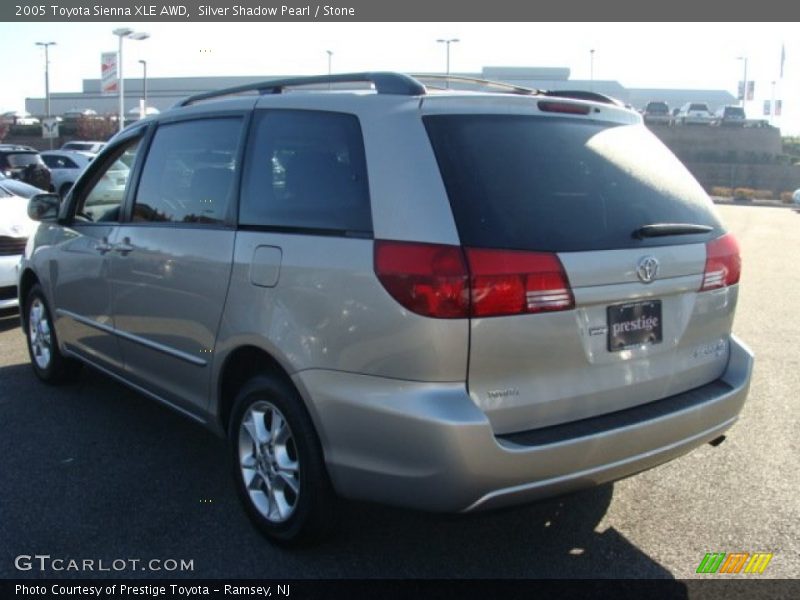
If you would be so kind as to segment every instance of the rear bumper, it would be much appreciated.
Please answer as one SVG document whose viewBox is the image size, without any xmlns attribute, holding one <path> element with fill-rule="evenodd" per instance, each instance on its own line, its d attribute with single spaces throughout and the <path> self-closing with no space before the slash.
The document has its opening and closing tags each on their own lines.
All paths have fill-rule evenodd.
<svg viewBox="0 0 800 600">
<path fill-rule="evenodd" d="M 661 464 L 719 436 L 736 421 L 748 392 L 753 362 L 752 352 L 732 335 L 728 367 L 719 380 L 696 390 L 634 409 L 562 426 L 506 436 L 495 436 L 485 416 L 469 398 L 463 383 L 417 383 L 320 370 L 300 371 L 294 378 L 306 398 L 320 436 L 333 485 L 342 496 L 434 511 L 463 512 L 502 506 L 554 495 L 615 480 Z"/>
</svg>

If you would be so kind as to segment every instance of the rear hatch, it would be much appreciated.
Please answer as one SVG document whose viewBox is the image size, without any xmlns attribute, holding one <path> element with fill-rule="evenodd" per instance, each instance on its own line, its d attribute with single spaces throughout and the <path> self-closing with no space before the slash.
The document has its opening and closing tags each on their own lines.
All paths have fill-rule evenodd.
<svg viewBox="0 0 800 600">
<path fill-rule="evenodd" d="M 423 118 L 447 190 L 470 275 L 471 308 L 468 386 L 472 398 L 488 416 L 497 434 L 538 428 L 620 410 L 682 392 L 719 378 L 726 365 L 738 278 L 738 250 L 732 237 L 724 232 L 707 195 L 681 163 L 644 126 L 618 111 L 620 117 L 600 120 L 593 114 L 560 114 L 585 112 L 569 103 L 549 103 L 547 113 L 489 114 L 484 107 L 473 114 L 427 114 Z"/>
</svg>

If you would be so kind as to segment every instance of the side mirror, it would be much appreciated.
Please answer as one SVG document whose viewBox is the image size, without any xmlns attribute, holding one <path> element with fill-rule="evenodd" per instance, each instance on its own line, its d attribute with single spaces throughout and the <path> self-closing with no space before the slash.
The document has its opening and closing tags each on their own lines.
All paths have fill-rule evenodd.
<svg viewBox="0 0 800 600">
<path fill-rule="evenodd" d="M 28 204 L 27 211 L 29 218 L 36 221 L 55 221 L 58 216 L 60 204 L 60 199 L 57 194 L 49 193 L 40 193 L 31 197 Z"/>
</svg>

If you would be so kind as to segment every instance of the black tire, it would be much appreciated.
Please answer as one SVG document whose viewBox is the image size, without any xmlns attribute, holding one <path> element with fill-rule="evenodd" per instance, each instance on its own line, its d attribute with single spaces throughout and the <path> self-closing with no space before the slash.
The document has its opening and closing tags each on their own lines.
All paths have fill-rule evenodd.
<svg viewBox="0 0 800 600">
<path fill-rule="evenodd" d="M 286 545 L 297 545 L 319 540 L 332 530 L 336 498 L 329 480 L 320 443 L 312 422 L 296 390 L 287 382 L 279 378 L 262 375 L 252 378 L 240 390 L 235 400 L 228 429 L 231 466 L 237 492 L 251 521 L 262 533 L 273 541 Z M 288 433 L 280 433 L 272 440 L 271 431 L 276 413 L 288 426 Z M 257 420 L 263 425 L 262 437 L 252 432 Z M 296 464 L 297 469 L 283 468 L 282 462 L 288 465 Z M 261 439 L 260 450 L 256 450 L 256 438 Z M 297 484 L 297 494 L 290 482 Z M 270 441 L 276 448 L 269 449 Z M 249 428 L 242 425 L 250 422 Z M 277 447 L 284 443 L 283 450 Z M 285 514 L 280 514 L 283 507 Z"/>
<path fill-rule="evenodd" d="M 81 367 L 81 362 L 65 357 L 59 349 L 57 336 L 50 310 L 43 292 L 39 284 L 35 284 L 27 294 L 24 307 L 25 330 L 27 345 L 33 369 L 38 378 L 48 384 L 58 384 L 74 379 Z M 33 310 L 37 311 L 37 315 L 32 315 Z"/>
</svg>

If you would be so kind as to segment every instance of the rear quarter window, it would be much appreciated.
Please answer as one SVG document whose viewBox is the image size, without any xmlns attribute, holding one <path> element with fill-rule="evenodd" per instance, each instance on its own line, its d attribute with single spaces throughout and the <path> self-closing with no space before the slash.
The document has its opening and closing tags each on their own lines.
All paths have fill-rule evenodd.
<svg viewBox="0 0 800 600">
<path fill-rule="evenodd" d="M 675 156 L 642 125 L 619 125 L 596 121 L 516 115 L 434 115 L 423 119 L 434 149 L 462 242 L 465 246 L 562 252 L 625 248 L 707 241 L 722 232 L 707 194 Z M 692 223 L 714 227 L 712 233 L 638 239 L 632 233 L 644 225 L 659 223 Z"/>
<path fill-rule="evenodd" d="M 239 219 L 240 225 L 345 235 L 371 235 L 372 227 L 363 139 L 357 116 L 343 113 L 303 110 L 266 110 L 257 114 L 244 172 Z"/>
</svg>

